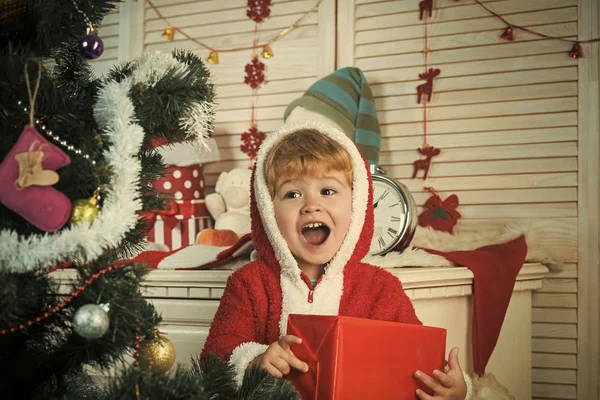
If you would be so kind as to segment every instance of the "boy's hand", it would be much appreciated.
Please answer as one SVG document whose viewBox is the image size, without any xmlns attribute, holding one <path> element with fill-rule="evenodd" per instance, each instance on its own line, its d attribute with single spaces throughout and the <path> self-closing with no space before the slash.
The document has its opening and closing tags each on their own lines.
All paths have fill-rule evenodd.
<svg viewBox="0 0 600 400">
<path fill-rule="evenodd" d="M 249 367 L 255 364 L 259 364 L 264 369 L 268 371 L 270 375 L 276 378 L 281 378 L 290 373 L 291 368 L 294 368 L 302 372 L 308 372 L 308 365 L 297 358 L 290 349 L 291 344 L 302 344 L 302 339 L 292 335 L 287 335 L 282 337 L 276 342 L 272 343 L 265 352 L 256 358 L 251 362 Z"/>
<path fill-rule="evenodd" d="M 467 393 L 467 388 L 463 373 L 458 360 L 458 348 L 453 348 L 449 354 L 448 365 L 449 369 L 446 373 L 436 370 L 433 371 L 434 378 L 420 371 L 415 372 L 415 376 L 435 392 L 433 397 L 417 388 L 416 394 L 420 400 L 426 400 L 440 399 L 449 400 L 464 400 Z"/>
</svg>

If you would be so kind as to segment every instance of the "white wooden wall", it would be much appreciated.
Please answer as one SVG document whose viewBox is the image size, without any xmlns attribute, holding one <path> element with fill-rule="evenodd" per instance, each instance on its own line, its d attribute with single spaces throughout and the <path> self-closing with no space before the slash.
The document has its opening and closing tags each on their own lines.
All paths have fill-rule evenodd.
<svg viewBox="0 0 600 400">
<path fill-rule="evenodd" d="M 552 250 L 555 257 L 565 263 L 564 272 L 553 274 L 533 297 L 533 391 L 535 399 L 598 399 L 598 227 L 598 174 L 584 173 L 587 165 L 598 172 L 598 46 L 583 45 L 586 58 L 578 61 L 567 56 L 571 43 L 543 39 L 519 30 L 513 43 L 498 38 L 505 26 L 471 0 L 436 0 L 429 28 L 429 65 L 443 70 L 434 83 L 434 98 L 427 111 L 429 142 L 443 151 L 435 158 L 427 181 L 409 179 L 422 139 L 423 108 L 416 103 L 415 87 L 422 82 L 417 75 L 423 71 L 423 25 L 418 19 L 418 0 L 324 0 L 319 12 L 273 46 L 275 57 L 265 61 L 267 82 L 259 91 L 257 115 L 258 127 L 268 133 L 281 125 L 285 105 L 302 94 L 314 81 L 340 67 L 352 65 L 363 68 L 374 92 L 382 130 L 381 162 L 391 176 L 407 184 L 419 205 L 429 196 L 422 187 L 431 185 L 444 195 L 455 193 L 460 197 L 461 229 L 483 229 L 515 220 L 534 222 L 545 238 L 544 246 Z M 206 165 L 206 180 L 209 193 L 221 171 L 247 166 L 248 158 L 239 150 L 240 134 L 250 127 L 251 89 L 243 83 L 245 64 L 251 60 L 251 51 L 219 54 L 220 65 L 209 64 L 218 98 L 215 135 L 223 161 Z M 246 0 L 153 0 L 164 16 L 192 36 L 218 49 L 251 45 L 254 23 L 245 16 Z M 546 34 L 570 39 L 598 37 L 598 0 L 483 0 L 485 4 L 511 21 Z M 187 48 L 206 58 L 209 51 L 177 34 L 171 43 L 160 36 L 166 26 L 142 0 L 128 0 L 121 5 L 120 21 L 115 15 L 108 16 L 101 32 L 106 45 L 105 56 L 95 63 L 110 63 L 115 52 L 119 60 L 131 59 L 143 51 Z M 260 39 L 270 38 L 314 5 L 316 0 L 273 0 L 270 18 L 260 25 Z M 117 41 L 109 31 L 120 31 Z"/>
</svg>

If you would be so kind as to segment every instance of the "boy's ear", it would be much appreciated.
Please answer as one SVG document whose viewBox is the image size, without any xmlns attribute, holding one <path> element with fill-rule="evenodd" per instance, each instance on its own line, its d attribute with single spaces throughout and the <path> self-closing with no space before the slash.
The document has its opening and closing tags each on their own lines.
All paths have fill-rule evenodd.
<svg viewBox="0 0 600 400">
<path fill-rule="evenodd" d="M 223 185 L 225 184 L 225 181 L 228 175 L 228 172 L 223 172 L 220 174 L 215 186 L 215 192 L 220 193 Z"/>
</svg>

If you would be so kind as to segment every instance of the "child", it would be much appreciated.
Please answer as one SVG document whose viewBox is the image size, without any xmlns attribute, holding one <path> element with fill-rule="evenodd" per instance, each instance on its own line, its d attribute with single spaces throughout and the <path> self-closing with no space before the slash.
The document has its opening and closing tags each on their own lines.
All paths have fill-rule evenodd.
<svg viewBox="0 0 600 400">
<path fill-rule="evenodd" d="M 230 362 L 235 367 L 239 383 L 249 365 L 258 364 L 278 379 L 289 373 L 291 368 L 306 372 L 308 367 L 303 361 L 296 358 L 289 345 L 302 342 L 300 338 L 286 334 L 289 313 L 348 316 L 420 324 L 413 307 L 399 280 L 383 269 L 360 262 L 368 252 L 373 232 L 373 196 L 367 164 L 352 141 L 341 131 L 327 122 L 300 121 L 286 125 L 278 131 L 268 136 L 259 150 L 253 175 L 251 204 L 252 238 L 260 258 L 234 272 L 229 278 L 202 354 L 214 353 Z M 438 398 L 461 400 L 470 394 L 457 358 L 457 349 L 450 351 L 448 373 L 434 371 L 434 378 L 419 371 L 414 375 L 434 390 Z M 420 399 L 431 399 L 425 392 L 416 391 Z"/>
</svg>

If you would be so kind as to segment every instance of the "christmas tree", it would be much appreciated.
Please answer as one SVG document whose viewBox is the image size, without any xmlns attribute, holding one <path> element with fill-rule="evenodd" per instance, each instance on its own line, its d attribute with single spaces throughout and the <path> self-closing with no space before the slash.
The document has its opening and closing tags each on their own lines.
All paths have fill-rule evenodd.
<svg viewBox="0 0 600 400">
<path fill-rule="evenodd" d="M 169 370 L 174 361 L 174 353 L 167 362 L 152 357 L 157 352 L 168 355 L 172 345 L 157 329 L 161 317 L 140 293 L 140 285 L 148 269 L 130 260 L 143 248 L 145 223 L 140 213 L 164 207 L 164 199 L 152 189 L 152 182 L 164 174 L 166 167 L 151 143 L 206 139 L 212 119 L 214 90 L 202 60 L 188 51 L 146 54 L 133 61 L 116 66 L 104 77 L 95 76 L 87 61 L 101 56 L 103 49 L 100 30 L 95 29 L 118 0 L 4 0 L 0 2 L 0 228 L 0 391 L 2 399 L 297 399 L 297 394 L 285 380 L 275 380 L 257 367 L 247 374 L 241 387 L 234 385 L 232 369 L 226 362 L 213 357 Z M 60 268 L 74 268 L 78 273 L 78 281 L 65 293 L 49 272 Z M 105 385 L 95 375 L 111 376 Z"/>
</svg>

